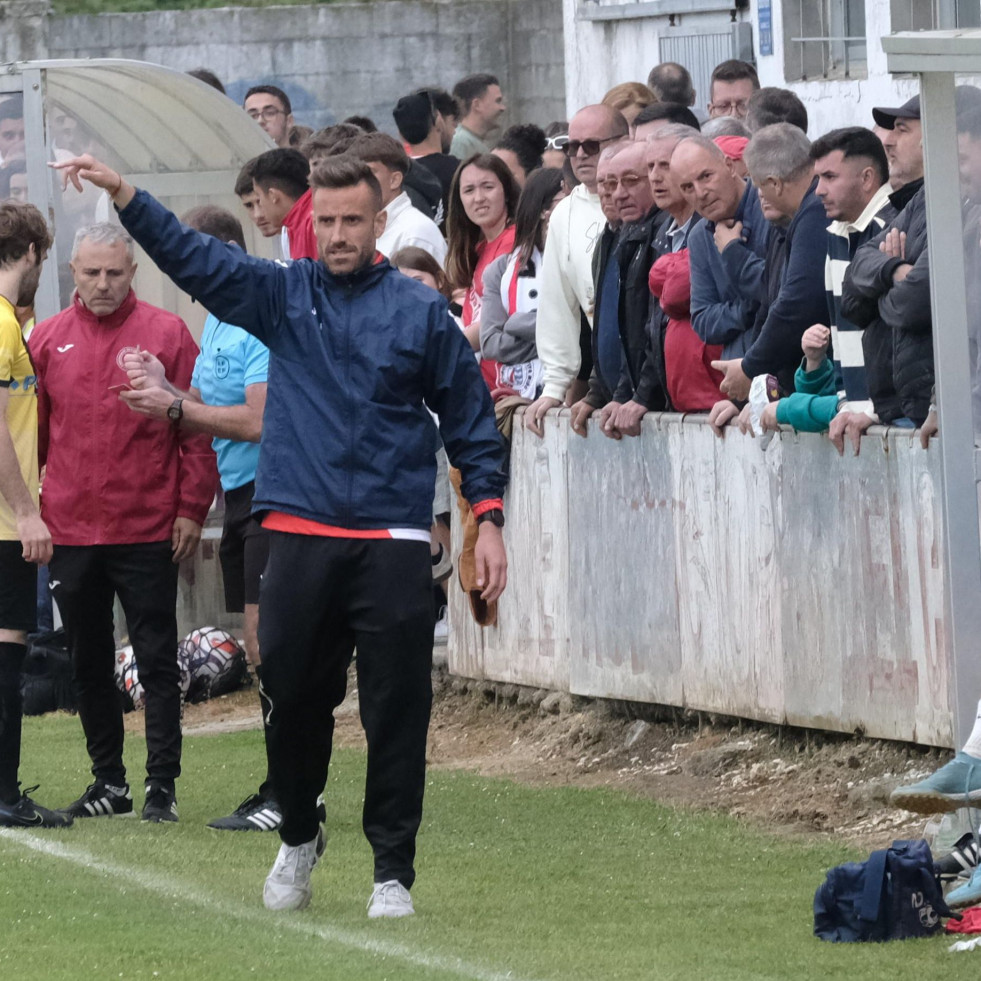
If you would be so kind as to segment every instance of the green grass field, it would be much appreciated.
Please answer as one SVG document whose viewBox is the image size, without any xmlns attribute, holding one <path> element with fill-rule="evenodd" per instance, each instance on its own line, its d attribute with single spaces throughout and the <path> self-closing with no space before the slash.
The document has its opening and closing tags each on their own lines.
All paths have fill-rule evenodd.
<svg viewBox="0 0 981 981">
<path fill-rule="evenodd" d="M 728 819 L 669 810 L 612 791 L 533 788 L 458 772 L 431 773 L 413 893 L 418 915 L 401 921 L 367 921 L 364 910 L 371 886 L 371 857 L 360 828 L 364 756 L 355 750 L 337 752 L 328 786 L 328 849 L 315 874 L 312 907 L 299 914 L 270 914 L 261 905 L 261 885 L 279 845 L 275 835 L 216 833 L 205 828 L 206 821 L 228 811 L 259 781 L 260 732 L 187 738 L 179 796 L 181 824 L 151 826 L 129 819 L 81 821 L 65 832 L 0 832 L 0 979 L 336 979 L 340 981 L 474 978 L 482 981 L 548 979 L 855 979 L 977 978 L 981 953 L 948 954 L 948 937 L 885 945 L 828 945 L 811 936 L 811 900 L 826 867 L 857 856 L 832 843 L 814 844 L 764 834 Z M 37 799 L 53 807 L 69 802 L 89 782 L 78 719 L 53 717 L 26 722 L 23 777 L 44 780 Z M 130 736 L 127 751 L 138 806 L 141 802 L 142 743 Z"/>
</svg>

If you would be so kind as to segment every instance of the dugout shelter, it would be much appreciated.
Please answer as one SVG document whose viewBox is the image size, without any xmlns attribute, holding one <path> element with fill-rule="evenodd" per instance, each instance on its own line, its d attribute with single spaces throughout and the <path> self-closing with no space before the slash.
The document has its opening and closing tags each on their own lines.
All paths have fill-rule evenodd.
<svg viewBox="0 0 981 981">
<path fill-rule="evenodd" d="M 272 244 L 259 236 L 234 193 L 235 181 L 243 163 L 274 145 L 261 128 L 231 99 L 190 75 L 162 66 L 129 60 L 108 59 L 19 62 L 0 67 L 0 100 L 23 99 L 27 199 L 42 210 L 54 231 L 54 245 L 44 268 L 36 302 L 37 320 L 51 316 L 69 304 L 73 287 L 68 263 L 76 229 L 98 220 L 116 221 L 115 211 L 104 193 L 88 186 L 83 193 L 61 187 L 61 175 L 49 169 L 48 162 L 89 151 L 112 166 L 138 187 L 148 190 L 177 214 L 201 204 L 216 204 L 234 212 L 242 222 L 249 251 L 273 258 Z M 138 250 L 139 267 L 134 287 L 140 299 L 174 311 L 184 318 L 197 337 L 206 314 L 177 288 Z"/>
</svg>

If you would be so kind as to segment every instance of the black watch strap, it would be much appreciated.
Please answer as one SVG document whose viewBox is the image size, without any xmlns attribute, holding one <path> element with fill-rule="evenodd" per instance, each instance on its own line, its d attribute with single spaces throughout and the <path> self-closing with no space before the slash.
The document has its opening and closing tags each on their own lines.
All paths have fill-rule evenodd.
<svg viewBox="0 0 981 981">
<path fill-rule="evenodd" d="M 490 522 L 499 528 L 503 528 L 505 523 L 505 519 L 503 511 L 497 508 L 485 511 L 476 518 L 478 525 L 486 522 Z"/>
</svg>

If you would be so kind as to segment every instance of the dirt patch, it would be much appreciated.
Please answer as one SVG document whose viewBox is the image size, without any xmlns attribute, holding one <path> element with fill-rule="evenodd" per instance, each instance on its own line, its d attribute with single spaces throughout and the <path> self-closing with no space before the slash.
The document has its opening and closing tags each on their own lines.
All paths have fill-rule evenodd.
<svg viewBox="0 0 981 981">
<path fill-rule="evenodd" d="M 428 757 L 432 768 L 459 768 L 534 784 L 615 788 L 669 805 L 724 812 L 774 831 L 839 839 L 870 850 L 893 838 L 918 837 L 924 832 L 924 818 L 888 806 L 888 793 L 898 784 L 911 782 L 945 762 L 951 754 L 898 743 L 743 722 L 695 713 L 629 703 L 581 699 L 564 694 L 455 678 L 437 670 L 434 674 L 435 696 Z M 255 689 L 186 707 L 184 727 L 187 735 L 233 731 L 260 726 Z M 363 746 L 353 676 L 347 699 L 337 712 L 336 738 L 344 746 Z M 142 719 L 135 712 L 127 717 L 127 728 L 142 728 Z"/>
</svg>

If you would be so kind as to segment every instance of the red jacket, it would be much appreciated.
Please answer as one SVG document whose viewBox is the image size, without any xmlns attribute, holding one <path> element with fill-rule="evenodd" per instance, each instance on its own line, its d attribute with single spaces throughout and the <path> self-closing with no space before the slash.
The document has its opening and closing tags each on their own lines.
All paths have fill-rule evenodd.
<svg viewBox="0 0 981 981">
<path fill-rule="evenodd" d="M 723 398 L 719 388 L 724 376 L 710 366 L 711 361 L 722 357 L 722 345 L 706 345 L 692 328 L 690 316 L 691 289 L 689 255 L 687 248 L 663 255 L 654 263 L 649 276 L 650 291 L 659 299 L 661 309 L 668 319 L 664 342 L 664 362 L 669 397 L 674 410 L 678 412 L 692 412 L 707 411 Z"/>
<path fill-rule="evenodd" d="M 319 256 L 313 221 L 312 208 L 312 189 L 306 191 L 294 204 L 283 220 L 284 227 L 288 230 L 290 258 L 295 259 L 308 258 L 317 260 Z"/>
<path fill-rule="evenodd" d="M 207 435 L 185 433 L 168 424 L 131 411 L 117 396 L 129 379 L 120 365 L 126 348 L 147 349 L 162 361 L 168 378 L 181 390 L 188 389 L 198 348 L 181 318 L 138 300 L 131 290 L 119 309 L 107 317 L 96 317 L 75 295 L 72 306 L 35 327 L 29 344 L 38 377 L 39 460 L 46 469 L 42 495 L 42 515 L 56 545 L 126 544 L 170 540 L 175 517 L 187 517 L 202 525 L 217 489 L 216 460 Z"/>
</svg>

